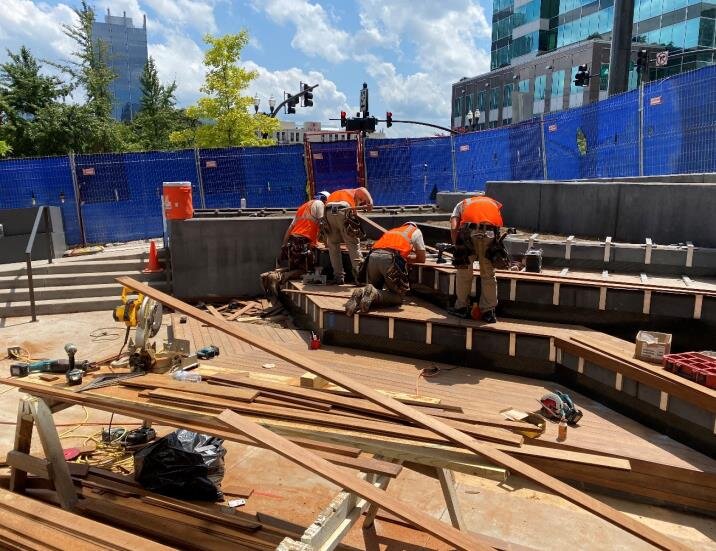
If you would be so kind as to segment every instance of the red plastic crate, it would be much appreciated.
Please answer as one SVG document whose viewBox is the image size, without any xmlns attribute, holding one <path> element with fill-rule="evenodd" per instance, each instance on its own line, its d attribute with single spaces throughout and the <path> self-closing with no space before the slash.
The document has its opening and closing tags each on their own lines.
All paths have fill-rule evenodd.
<svg viewBox="0 0 716 551">
<path fill-rule="evenodd" d="M 664 356 L 663 365 L 666 370 L 675 373 L 711 388 L 716 388 L 716 357 L 698 352 L 686 352 L 688 353 L 670 354 Z"/>
</svg>

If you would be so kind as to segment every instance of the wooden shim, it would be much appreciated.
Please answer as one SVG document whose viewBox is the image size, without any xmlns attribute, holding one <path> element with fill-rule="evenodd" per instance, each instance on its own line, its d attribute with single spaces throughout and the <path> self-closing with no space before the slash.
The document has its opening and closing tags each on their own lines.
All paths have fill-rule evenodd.
<svg viewBox="0 0 716 551">
<path fill-rule="evenodd" d="M 683 545 L 662 533 L 644 524 L 584 493 L 499 450 L 493 448 L 436 419 L 377 392 L 368 386 L 327 367 L 299 353 L 251 333 L 240 327 L 216 318 L 169 295 L 126 276 L 117 278 L 118 282 L 185 314 L 193 317 L 228 334 L 324 378 L 422 426 L 488 459 L 549 489 L 558 495 L 661 549 L 687 549 Z"/>
<path fill-rule="evenodd" d="M 233 496 L 231 497 L 249 498 L 253 494 L 254 490 L 252 487 L 246 486 L 241 486 L 229 484 L 230 485 L 222 485 L 221 490 L 224 495 Z"/>
<path fill-rule="evenodd" d="M 287 440 L 227 409 L 219 417 L 223 422 L 246 436 L 264 444 L 274 451 L 293 462 L 353 493 L 375 504 L 444 542 L 466 551 L 481 550 L 490 550 L 490 546 L 484 544 L 478 539 L 459 532 L 453 528 L 376 488 L 372 484 L 349 475 L 312 453 L 304 450 Z"/>
<path fill-rule="evenodd" d="M 316 375 L 309 372 L 304 374 L 300 376 L 300 386 L 305 388 L 318 389 L 325 387 L 330 383 L 321 377 Z"/>
<path fill-rule="evenodd" d="M 159 388 L 178 391 L 183 391 L 220 398 L 235 400 L 243 402 L 251 402 L 257 397 L 258 392 L 244 389 L 214 385 L 210 385 L 205 383 L 193 383 L 177 381 L 165 375 L 151 374 L 127 379 L 119 382 L 123 386 L 145 388 Z"/>
</svg>

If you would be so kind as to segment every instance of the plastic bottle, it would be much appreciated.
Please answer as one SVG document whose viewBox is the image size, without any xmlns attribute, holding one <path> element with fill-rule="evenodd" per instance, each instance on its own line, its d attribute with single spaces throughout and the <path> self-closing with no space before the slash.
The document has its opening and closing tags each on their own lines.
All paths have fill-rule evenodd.
<svg viewBox="0 0 716 551">
<path fill-rule="evenodd" d="M 200 374 L 192 373 L 188 371 L 182 371 L 178 371 L 173 374 L 173 379 L 183 382 L 188 382 L 197 383 L 201 382 L 202 379 Z"/>
<path fill-rule="evenodd" d="M 560 421 L 558 427 L 558 441 L 562 442 L 566 440 L 567 436 L 567 422 L 564 416 L 563 416 Z"/>
</svg>

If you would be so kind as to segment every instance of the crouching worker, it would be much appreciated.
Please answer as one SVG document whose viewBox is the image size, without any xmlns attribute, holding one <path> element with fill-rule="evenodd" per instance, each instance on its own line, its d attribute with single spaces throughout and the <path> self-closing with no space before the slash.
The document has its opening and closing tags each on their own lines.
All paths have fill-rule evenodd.
<svg viewBox="0 0 716 551">
<path fill-rule="evenodd" d="M 425 262 L 426 256 L 424 239 L 421 231 L 414 222 L 408 222 L 400 227 L 387 231 L 375 244 L 359 270 L 358 281 L 367 285 L 354 291 L 345 308 L 346 315 L 352 316 L 358 308 L 364 313 L 369 311 L 372 306 L 384 307 L 402 305 L 403 296 L 409 291 L 408 264 Z"/>
<path fill-rule="evenodd" d="M 320 231 L 321 221 L 324 216 L 325 202 L 330 194 L 323 190 L 312 199 L 299 207 L 294 218 L 284 234 L 281 250 L 280 261 L 288 263 L 288 269 L 282 268 L 261 274 L 262 286 L 267 294 L 277 295 L 280 284 L 284 282 L 298 277 L 313 270 L 315 262 L 316 247 Z"/>
<path fill-rule="evenodd" d="M 326 224 L 326 244 L 329 250 L 330 261 L 333 269 L 335 283 L 340 285 L 345 282 L 345 274 L 342 261 L 341 244 L 345 242 L 355 276 L 360 266 L 362 259 L 360 248 L 360 239 L 363 234 L 360 221 L 356 214 L 357 210 L 371 211 L 373 206 L 373 200 L 367 189 L 363 187 L 353 189 L 343 189 L 335 191 L 327 197 L 325 218 Z"/>
<path fill-rule="evenodd" d="M 471 290 L 473 277 L 473 264 L 476 259 L 479 263 L 481 287 L 479 305 L 482 320 L 488 323 L 497 322 L 495 311 L 498 302 L 495 268 L 503 269 L 509 266 L 509 259 L 503 241 L 507 234 L 500 238 L 500 232 L 503 222 L 500 211 L 502 204 L 486 196 L 479 196 L 466 199 L 457 204 L 451 216 L 451 235 L 455 248 L 453 263 L 457 269 L 456 280 L 456 303 L 448 311 L 455 315 L 466 318 L 471 318 L 469 294 Z"/>
</svg>

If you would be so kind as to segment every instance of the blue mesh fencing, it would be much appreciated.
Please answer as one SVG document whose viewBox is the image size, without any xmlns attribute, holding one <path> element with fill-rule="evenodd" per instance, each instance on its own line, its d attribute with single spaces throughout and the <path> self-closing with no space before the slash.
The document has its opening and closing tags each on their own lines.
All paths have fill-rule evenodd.
<svg viewBox="0 0 716 551">
<path fill-rule="evenodd" d="M 70 168 L 70 161 L 68 157 L 39 157 L 37 158 L 4 160 L 0 162 L 0 209 L 11 208 L 24 208 L 33 206 L 33 198 L 36 205 L 60 206 L 62 213 L 64 230 L 67 243 L 81 243 L 81 237 L 77 206 Z"/>
<path fill-rule="evenodd" d="M 357 154 L 358 144 L 357 140 L 347 140 L 343 141 L 310 143 L 311 160 L 316 191 L 326 191 L 331 192 L 338 189 L 353 188 L 358 186 Z"/>
<path fill-rule="evenodd" d="M 367 184 L 376 205 L 421 204 L 434 203 L 436 192 L 453 189 L 453 179 L 450 137 L 434 138 L 386 139 L 367 139 L 365 149 Z"/>
<path fill-rule="evenodd" d="M 304 152 L 302 144 L 289 146 L 269 147 L 228 148 L 200 150 L 200 163 L 206 204 L 206 208 L 239 208 L 242 198 L 246 199 L 247 207 L 252 208 L 277 207 L 296 207 L 306 200 L 306 175 L 304 163 Z"/>
<path fill-rule="evenodd" d="M 76 167 L 86 239 L 86 243 L 102 243 L 135 240 L 162 235 L 162 182 L 187 181 L 192 183 L 194 207 L 199 207 L 200 194 L 197 184 L 194 150 L 115 154 L 81 155 L 76 156 Z"/>
<path fill-rule="evenodd" d="M 646 84 L 644 94 L 644 174 L 650 175 L 680 173 L 709 172 L 716 172 L 716 66 L 709 67 Z"/>
</svg>

